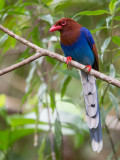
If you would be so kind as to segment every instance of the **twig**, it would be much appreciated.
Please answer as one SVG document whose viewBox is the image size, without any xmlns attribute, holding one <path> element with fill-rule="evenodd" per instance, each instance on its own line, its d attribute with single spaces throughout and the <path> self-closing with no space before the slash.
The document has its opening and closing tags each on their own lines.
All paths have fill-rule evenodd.
<svg viewBox="0 0 120 160">
<path fill-rule="evenodd" d="M 108 127 L 105 123 L 105 128 L 109 138 L 111 145 L 114 156 L 115 160 L 117 160 L 117 156 L 116 152 L 112 138 L 110 134 L 110 132 Z M 99 103 L 103 104 L 104 103 L 104 99 L 107 91 L 110 85 L 108 83 L 101 98 L 101 102 Z"/>
<path fill-rule="evenodd" d="M 48 116 L 49 124 L 50 129 L 48 130 L 50 130 L 49 135 L 50 133 L 50 141 L 52 153 L 51 152 L 52 160 L 56 160 L 56 158 L 54 148 L 54 139 L 52 131 L 52 128 L 50 116 L 50 111 L 48 106 L 47 107 Z M 46 94 L 46 96 L 47 96 L 47 95 Z"/>
<path fill-rule="evenodd" d="M 56 160 L 56 156 L 54 148 L 54 137 L 52 131 L 52 127 L 50 115 L 50 110 L 48 106 L 47 91 L 46 94 L 46 106 L 48 115 L 49 129 L 50 140 L 51 150 L 52 151 L 51 154 L 52 160 Z M 45 83 L 46 81 L 43 75 L 40 71 L 41 70 L 36 69 L 38 70 L 36 70 L 39 77 L 40 77 L 41 81 Z"/>
<path fill-rule="evenodd" d="M 116 152 L 112 138 L 110 134 L 110 132 L 106 124 L 105 123 L 105 127 L 110 141 L 113 152 L 115 160 L 118 160 L 116 153 Z"/>
<path fill-rule="evenodd" d="M 48 56 L 53 58 L 64 63 L 66 63 L 66 59 L 65 57 L 58 54 L 44 49 L 39 47 L 36 45 L 19 36 L 6 28 L 1 25 L 0 24 L 0 28 L 1 30 L 9 35 L 19 41 L 25 45 L 29 46 L 30 47 L 36 51 L 37 53 L 30 57 L 24 60 L 23 61 L 13 65 L 7 68 L 0 70 L 0 76 L 7 73 L 12 71 L 33 61 L 37 59 L 42 56 Z M 104 74 L 99 72 L 92 69 L 90 72 L 91 75 L 95 76 L 95 77 L 107 82 L 107 83 L 111 84 L 120 88 L 120 81 L 116 79 L 110 77 Z M 85 70 L 85 66 L 79 63 L 72 60 L 70 65 L 78 69 Z"/>
</svg>

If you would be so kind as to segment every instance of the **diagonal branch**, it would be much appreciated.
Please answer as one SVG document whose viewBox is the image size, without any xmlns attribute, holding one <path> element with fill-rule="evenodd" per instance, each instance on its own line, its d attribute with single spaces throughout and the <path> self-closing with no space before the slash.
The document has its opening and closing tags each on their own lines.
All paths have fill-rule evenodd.
<svg viewBox="0 0 120 160">
<path fill-rule="evenodd" d="M 7 73 L 12 71 L 33 61 L 37 59 L 42 56 L 48 56 L 53 58 L 64 63 L 66 63 L 66 57 L 62 56 L 58 54 L 44 49 L 39 47 L 36 45 L 21 37 L 9 30 L 1 25 L 0 26 L 0 30 L 1 30 L 9 35 L 19 41 L 25 45 L 28 45 L 26 46 L 30 47 L 36 51 L 36 52 L 37 53 L 32 56 L 22 61 L 7 68 L 0 70 L 0 76 Z M 91 75 L 95 76 L 95 77 L 107 82 L 107 83 L 111 84 L 120 88 L 120 81 L 116 79 L 110 77 L 93 69 L 90 72 Z M 77 62 L 72 60 L 70 65 L 76 68 L 81 70 L 85 70 L 85 66 Z"/>
</svg>

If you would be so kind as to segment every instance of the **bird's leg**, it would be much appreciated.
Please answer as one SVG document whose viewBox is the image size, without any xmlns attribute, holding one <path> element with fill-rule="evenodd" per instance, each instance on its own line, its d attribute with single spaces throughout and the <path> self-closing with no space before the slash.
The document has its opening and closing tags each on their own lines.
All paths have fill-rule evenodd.
<svg viewBox="0 0 120 160">
<path fill-rule="evenodd" d="M 72 57 L 68 56 L 66 60 L 67 65 L 70 64 L 70 63 L 72 59 Z"/>
<path fill-rule="evenodd" d="M 88 68 L 88 72 L 90 72 L 92 68 L 91 65 L 89 65 L 85 66 L 85 69 Z"/>
</svg>

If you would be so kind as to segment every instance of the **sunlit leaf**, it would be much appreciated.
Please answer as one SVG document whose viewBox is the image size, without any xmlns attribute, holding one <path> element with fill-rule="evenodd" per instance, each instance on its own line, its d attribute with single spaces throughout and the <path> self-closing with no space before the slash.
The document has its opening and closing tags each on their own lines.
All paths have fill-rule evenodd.
<svg viewBox="0 0 120 160">
<path fill-rule="evenodd" d="M 120 20 L 120 16 L 117 16 L 113 18 L 116 20 Z"/>
<path fill-rule="evenodd" d="M 120 46 L 120 37 L 116 36 L 113 36 L 112 39 L 112 41 L 116 44 Z"/>
<path fill-rule="evenodd" d="M 30 129 L 28 128 L 26 129 L 22 128 L 24 129 L 16 129 L 11 132 L 9 139 L 9 145 L 11 145 L 17 140 L 32 133 L 34 133 L 34 129 Z"/>
<path fill-rule="evenodd" d="M 108 27 L 104 26 L 102 27 L 100 27 L 90 31 L 92 33 L 94 33 L 103 29 L 106 29 Z"/>
<path fill-rule="evenodd" d="M 3 9 L 5 4 L 5 0 L 0 0 L 0 10 L 2 10 Z"/>
<path fill-rule="evenodd" d="M 106 10 L 97 10 L 95 11 L 86 11 L 80 12 L 73 16 L 73 20 L 76 16 L 81 15 L 85 15 L 89 16 L 94 15 L 101 15 L 107 13 L 109 14 L 110 13 Z"/>
<path fill-rule="evenodd" d="M 109 9 L 111 14 L 115 13 L 114 12 L 117 0 L 111 0 L 109 4 Z"/>
<path fill-rule="evenodd" d="M 1 94 L 0 97 L 0 108 L 4 106 L 5 106 L 6 96 L 3 94 Z"/>
<path fill-rule="evenodd" d="M 8 142 L 9 136 L 9 130 L 3 130 L 5 131 L 0 130 L 0 150 L 6 150 L 9 146 L 9 140 Z"/>
</svg>

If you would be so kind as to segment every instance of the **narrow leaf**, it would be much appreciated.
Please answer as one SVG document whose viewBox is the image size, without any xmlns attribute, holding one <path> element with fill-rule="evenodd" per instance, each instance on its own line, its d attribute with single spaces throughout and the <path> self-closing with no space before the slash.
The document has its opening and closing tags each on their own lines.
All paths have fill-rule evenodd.
<svg viewBox="0 0 120 160">
<path fill-rule="evenodd" d="M 106 23 L 108 30 L 110 28 L 109 24 L 112 19 L 113 19 L 113 15 L 106 18 Z"/>
<path fill-rule="evenodd" d="M 101 48 L 101 54 L 102 52 L 101 59 L 103 63 L 103 59 L 104 53 L 109 44 L 111 40 L 111 37 L 108 37 L 103 43 L 102 47 Z"/>
<path fill-rule="evenodd" d="M 115 109 L 117 117 L 119 117 L 119 106 L 118 97 L 116 97 L 113 93 L 109 92 L 109 97 L 113 106 Z"/>
<path fill-rule="evenodd" d="M 45 21 L 46 21 L 51 25 L 53 25 L 53 17 L 49 14 L 47 15 L 41 15 L 40 18 Z"/>
<path fill-rule="evenodd" d="M 116 54 L 113 59 L 112 62 L 113 63 L 116 59 L 119 55 L 120 57 L 120 51 L 117 53 Z"/>
<path fill-rule="evenodd" d="M 60 151 L 61 150 L 62 138 L 62 134 L 60 122 L 56 119 L 55 122 L 55 138 L 58 150 Z"/>
<path fill-rule="evenodd" d="M 65 77 L 62 83 L 61 96 L 62 97 L 63 97 L 67 89 L 68 85 L 72 78 L 70 77 L 72 76 L 65 76 Z"/>
<path fill-rule="evenodd" d="M 45 139 L 47 138 L 45 136 L 42 140 L 40 147 L 38 152 L 39 156 L 38 160 L 43 160 L 44 158 L 44 152 L 46 143 Z"/>
<path fill-rule="evenodd" d="M 1 94 L 0 97 L 0 108 L 5 106 L 6 96 L 3 94 Z"/>
<path fill-rule="evenodd" d="M 1 47 L 8 38 L 8 35 L 7 34 L 3 34 L 5 35 L 1 36 L 0 41 L 0 45 Z"/>
<path fill-rule="evenodd" d="M 115 69 L 113 64 L 111 64 L 110 67 L 110 77 L 114 78 L 115 76 Z"/>
<path fill-rule="evenodd" d="M 3 9 L 5 4 L 5 0 L 0 0 L 0 10 L 2 10 Z"/>
<path fill-rule="evenodd" d="M 112 41 L 116 44 L 120 46 L 120 37 L 116 36 L 113 36 Z"/>
<path fill-rule="evenodd" d="M 102 27 L 100 27 L 90 31 L 92 32 L 90 33 L 94 33 L 103 29 L 106 29 L 108 27 L 104 26 Z"/>
<path fill-rule="evenodd" d="M 109 9 L 112 16 L 114 13 L 114 12 L 116 5 L 117 0 L 111 0 L 109 4 Z"/>
<path fill-rule="evenodd" d="M 85 15 L 89 16 L 94 15 L 101 15 L 107 13 L 109 14 L 110 13 L 106 10 L 97 10 L 95 11 L 86 11 L 80 12 L 73 16 L 73 20 L 76 16 L 81 15 Z"/>
<path fill-rule="evenodd" d="M 116 20 L 120 20 L 120 16 L 117 16 L 113 18 Z"/>
<path fill-rule="evenodd" d="M 53 111 L 55 107 L 55 91 L 52 89 L 50 92 L 50 97 L 51 103 L 50 105 L 52 109 Z"/>
</svg>

